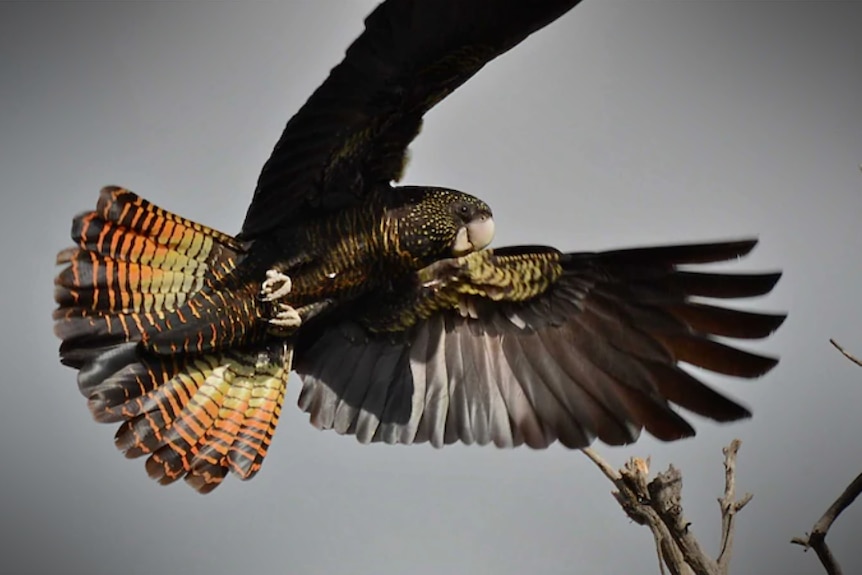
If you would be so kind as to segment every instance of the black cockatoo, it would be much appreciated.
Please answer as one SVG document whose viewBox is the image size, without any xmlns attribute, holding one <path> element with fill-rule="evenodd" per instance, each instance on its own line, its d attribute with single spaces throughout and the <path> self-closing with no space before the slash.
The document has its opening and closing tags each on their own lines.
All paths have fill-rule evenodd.
<svg viewBox="0 0 862 575">
<path fill-rule="evenodd" d="M 730 347 L 714 338 L 765 338 L 785 317 L 737 311 L 706 304 L 700 299 L 749 297 L 769 293 L 780 274 L 736 275 L 690 271 L 689 265 L 730 260 L 748 253 L 754 240 L 591 253 L 564 253 L 550 247 L 528 246 L 488 250 L 494 231 L 491 207 L 473 196 L 446 188 L 393 186 L 404 168 L 407 145 L 418 135 L 423 114 L 493 59 L 572 8 L 579 0 L 386 0 L 365 19 L 365 30 L 324 82 L 288 124 L 263 169 L 240 235 L 233 237 L 171 214 L 118 187 L 103 188 L 97 208 L 74 219 L 72 234 L 75 246 L 58 254 L 55 324 L 62 362 L 79 370 L 78 383 L 97 421 L 121 422 L 115 442 L 130 457 L 147 455 L 147 472 L 164 484 L 183 478 L 201 493 L 212 490 L 231 471 L 246 479 L 257 473 L 274 433 L 290 371 L 295 370 L 303 382 L 299 403 L 317 427 L 354 435 L 362 442 L 449 444 L 455 442 L 543 448 L 556 441 L 576 449 L 598 438 L 611 445 L 634 442 L 643 427 L 660 439 L 673 440 L 695 434 L 672 404 L 722 422 L 747 417 L 749 412 L 678 367 L 680 362 L 744 378 L 761 376 L 777 361 Z"/>
</svg>

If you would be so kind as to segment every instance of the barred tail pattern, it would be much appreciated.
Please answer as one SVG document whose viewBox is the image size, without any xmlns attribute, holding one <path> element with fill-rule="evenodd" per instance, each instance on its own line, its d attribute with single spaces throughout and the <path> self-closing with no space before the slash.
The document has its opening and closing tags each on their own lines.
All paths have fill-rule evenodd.
<svg viewBox="0 0 862 575">
<path fill-rule="evenodd" d="M 150 390 L 120 405 L 111 420 L 124 420 L 115 436 L 116 445 L 130 458 L 147 456 L 146 468 L 150 476 L 165 485 L 183 478 L 199 492 L 206 493 L 219 485 L 230 470 L 243 479 L 249 479 L 260 469 L 278 422 L 290 367 L 281 349 L 264 349 L 254 352 L 228 350 L 221 353 L 162 357 L 138 352 L 131 347 L 115 353 L 128 355 L 125 366 L 104 378 L 102 373 L 93 378 L 82 370 L 81 389 L 93 402 L 110 404 L 110 396 L 140 389 Z"/>
<path fill-rule="evenodd" d="M 57 262 L 66 266 L 55 279 L 55 332 L 63 341 L 60 348 L 61 362 L 79 370 L 78 382 L 96 421 L 124 422 L 116 434 L 116 444 L 130 457 L 148 455 L 147 471 L 163 484 L 184 477 L 197 491 L 208 492 L 219 484 L 229 470 L 247 480 L 260 468 L 278 419 L 289 368 L 282 345 L 270 348 L 263 343 L 257 296 L 260 284 L 245 277 L 240 264 L 245 252 L 243 244 L 230 236 L 167 212 L 120 187 L 104 187 L 95 210 L 75 217 L 72 228 L 73 247 L 59 252 Z"/>
<path fill-rule="evenodd" d="M 60 352 L 64 362 L 78 368 L 80 350 L 129 341 L 142 341 L 156 351 L 167 352 L 211 349 L 240 341 L 254 314 L 255 298 L 242 297 L 257 289 L 233 273 L 244 251 L 242 244 L 230 236 L 184 219 L 159 208 L 121 188 L 107 187 L 102 190 L 96 210 L 79 215 L 73 222 L 72 237 L 77 245 L 58 253 L 57 264 L 68 264 L 55 279 L 55 299 L 59 306 L 54 315 L 56 333 L 64 342 Z M 204 336 L 193 327 L 215 323 Z"/>
</svg>

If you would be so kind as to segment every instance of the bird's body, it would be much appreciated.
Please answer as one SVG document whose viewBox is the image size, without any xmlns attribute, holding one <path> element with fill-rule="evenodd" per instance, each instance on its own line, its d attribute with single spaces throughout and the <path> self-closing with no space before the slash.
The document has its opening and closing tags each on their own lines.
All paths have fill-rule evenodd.
<svg viewBox="0 0 862 575">
<path fill-rule="evenodd" d="M 474 249 L 472 245 L 456 246 L 460 229 L 467 231 L 477 209 L 479 222 L 490 221 L 490 209 L 481 201 L 461 192 L 439 188 L 400 187 L 384 189 L 370 194 L 362 203 L 324 218 L 315 219 L 281 230 L 271 238 L 261 241 L 272 243 L 269 250 L 274 256 L 274 260 L 266 262 L 265 268 L 277 267 L 292 278 L 290 304 L 302 306 L 333 298 L 348 300 L 367 292 L 384 290 L 441 257 L 467 253 Z M 457 214 L 449 213 L 459 206 L 469 207 L 462 222 L 455 221 Z M 439 237 L 434 237 L 422 228 L 439 231 Z M 486 246 L 491 238 L 481 238 L 480 249 Z"/>
<path fill-rule="evenodd" d="M 767 372 L 777 361 L 722 344 L 713 337 L 761 339 L 778 327 L 785 316 L 736 311 L 708 305 L 697 298 L 740 298 L 769 293 L 780 274 L 723 274 L 691 272 L 687 266 L 739 258 L 755 246 L 753 240 L 589 253 L 566 253 L 543 245 L 488 249 L 495 230 L 490 206 L 469 194 L 445 188 L 390 185 L 404 170 L 407 145 L 418 133 L 423 113 L 497 56 L 573 7 L 578 0 L 387 0 L 367 18 L 366 28 L 325 82 L 290 121 L 263 170 L 241 233 L 236 238 L 171 214 L 120 188 L 103 188 L 97 208 L 74 219 L 72 235 L 76 245 L 57 256 L 66 267 L 57 278 L 55 318 L 62 362 L 79 370 L 78 384 L 97 420 L 122 422 L 115 442 L 130 457 L 148 455 L 147 472 L 165 484 L 183 477 L 200 492 L 213 490 L 230 470 L 247 479 L 258 471 L 276 427 L 289 373 L 294 369 L 304 381 L 299 403 L 316 426 L 354 435 L 361 441 L 444 444 L 458 442 L 542 448 L 556 441 L 583 448 L 597 438 L 612 444 L 634 442 L 642 428 L 667 441 L 695 434 L 671 403 L 723 422 L 747 416 L 749 412 L 681 369 L 679 362 L 749 379 Z"/>
</svg>

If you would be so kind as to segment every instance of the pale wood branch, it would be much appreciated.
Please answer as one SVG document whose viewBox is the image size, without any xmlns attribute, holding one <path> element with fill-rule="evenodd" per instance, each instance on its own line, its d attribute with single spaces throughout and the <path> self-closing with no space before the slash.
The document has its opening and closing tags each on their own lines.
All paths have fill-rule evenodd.
<svg viewBox="0 0 862 575">
<path fill-rule="evenodd" d="M 735 500 L 735 481 L 736 459 L 741 441 L 735 438 L 727 447 L 723 448 L 725 473 L 725 487 L 724 496 L 718 499 L 722 520 L 722 529 L 720 551 L 717 560 L 720 573 L 728 573 L 730 560 L 732 553 L 733 539 L 735 528 L 735 520 L 737 512 L 750 502 L 753 496 L 751 493 L 747 493 L 739 500 Z"/>
<path fill-rule="evenodd" d="M 635 522 L 649 527 L 653 535 L 659 557 L 660 572 L 664 574 L 664 565 L 674 575 L 727 575 L 731 556 L 735 515 L 740 510 L 752 499 L 749 493 L 739 500 L 735 500 L 735 463 L 740 441 L 735 439 L 724 451 L 725 459 L 725 494 L 719 499 L 722 515 L 722 529 L 721 552 L 717 561 L 708 556 L 691 530 L 690 523 L 684 517 L 682 502 L 682 473 L 672 465 L 653 479 L 649 480 L 649 461 L 639 458 L 631 458 L 618 472 L 592 449 L 583 449 L 585 453 L 614 484 L 617 489 L 613 494 L 625 513 Z"/>
<path fill-rule="evenodd" d="M 672 575 L 692 575 L 693 571 L 688 565 L 682 552 L 675 543 L 672 535 L 657 513 L 648 503 L 649 496 L 647 482 L 649 471 L 649 461 L 638 458 L 631 458 L 620 471 L 616 470 L 593 449 L 586 447 L 583 451 L 618 489 L 613 495 L 629 518 L 641 525 L 645 525 L 651 530 L 657 550 L 660 573 L 665 574 L 665 565 Z"/>
<path fill-rule="evenodd" d="M 681 500 L 682 480 L 681 472 L 671 464 L 667 471 L 660 473 L 648 485 L 649 500 L 650 504 L 657 512 L 662 521 L 668 528 L 674 541 L 683 553 L 686 561 L 697 575 L 719 575 L 717 563 L 707 555 L 690 528 L 692 524 L 684 518 Z"/>
</svg>

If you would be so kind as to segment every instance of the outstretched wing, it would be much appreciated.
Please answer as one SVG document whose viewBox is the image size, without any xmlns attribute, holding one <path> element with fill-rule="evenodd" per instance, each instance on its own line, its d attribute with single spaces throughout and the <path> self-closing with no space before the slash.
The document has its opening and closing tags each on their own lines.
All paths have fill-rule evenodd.
<svg viewBox="0 0 862 575">
<path fill-rule="evenodd" d="M 382 303 L 380 309 L 367 309 L 369 319 L 382 310 L 383 322 L 350 321 L 330 326 L 302 342 L 295 366 L 304 381 L 300 404 L 316 426 L 356 435 L 360 441 L 403 443 L 431 442 L 435 446 L 456 442 L 544 447 L 557 440 L 570 447 L 584 447 L 597 437 L 610 445 L 634 442 L 643 427 L 663 441 L 694 435 L 694 429 L 675 411 L 673 404 L 722 422 L 750 416 L 748 410 L 710 388 L 679 366 L 680 362 L 736 377 L 753 378 L 768 372 L 778 361 L 720 343 L 715 337 L 753 339 L 769 336 L 786 316 L 737 311 L 702 302 L 706 298 L 744 298 L 768 293 L 780 277 L 779 273 L 738 275 L 689 271 L 687 265 L 736 259 L 752 250 L 755 240 L 723 243 L 565 254 L 550 248 L 515 248 L 480 252 L 434 264 L 420 272 L 410 312 L 392 313 L 407 301 Z M 398 331 L 399 321 L 410 328 Z"/>
<path fill-rule="evenodd" d="M 477 72 L 483 66 L 571 8 L 580 0 L 388 0 L 376 8 L 365 20 L 365 31 L 348 49 L 344 59 L 289 122 L 262 171 L 241 235 L 249 240 L 278 225 L 296 221 L 316 211 L 338 210 L 355 202 L 375 184 L 398 179 L 403 168 L 407 146 L 419 132 L 423 114 Z"/>
</svg>

